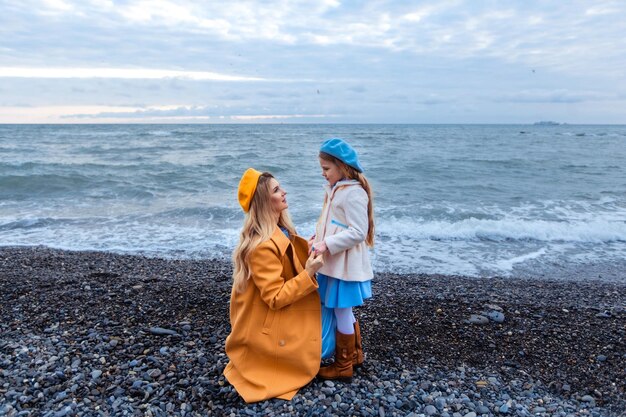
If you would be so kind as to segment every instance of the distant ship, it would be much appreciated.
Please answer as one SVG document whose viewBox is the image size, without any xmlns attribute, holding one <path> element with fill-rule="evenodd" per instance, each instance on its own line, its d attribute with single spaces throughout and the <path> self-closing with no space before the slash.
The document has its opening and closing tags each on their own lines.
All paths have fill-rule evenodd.
<svg viewBox="0 0 626 417">
<path fill-rule="evenodd" d="M 560 123 L 553 121 L 538 121 L 540 122 L 535 122 L 534 125 L 543 126 L 556 126 L 560 125 Z"/>
</svg>

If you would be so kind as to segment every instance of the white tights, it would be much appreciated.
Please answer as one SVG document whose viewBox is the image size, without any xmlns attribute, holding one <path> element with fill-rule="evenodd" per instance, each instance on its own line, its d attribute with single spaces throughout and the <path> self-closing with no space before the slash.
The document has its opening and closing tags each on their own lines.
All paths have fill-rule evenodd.
<svg viewBox="0 0 626 417">
<path fill-rule="evenodd" d="M 354 325 L 353 325 L 356 320 L 353 314 L 352 307 L 346 308 L 334 308 L 334 312 L 337 322 L 337 329 L 340 333 L 345 334 L 354 334 Z"/>
</svg>

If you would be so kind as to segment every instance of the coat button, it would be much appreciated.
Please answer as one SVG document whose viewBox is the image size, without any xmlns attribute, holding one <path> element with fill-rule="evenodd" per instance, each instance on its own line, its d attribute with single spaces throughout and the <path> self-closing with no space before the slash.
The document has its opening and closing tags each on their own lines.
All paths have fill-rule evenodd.
<svg viewBox="0 0 626 417">
<path fill-rule="evenodd" d="M 281 346 L 285 346 L 285 340 L 280 339 L 282 340 L 279 341 L 279 345 Z"/>
</svg>

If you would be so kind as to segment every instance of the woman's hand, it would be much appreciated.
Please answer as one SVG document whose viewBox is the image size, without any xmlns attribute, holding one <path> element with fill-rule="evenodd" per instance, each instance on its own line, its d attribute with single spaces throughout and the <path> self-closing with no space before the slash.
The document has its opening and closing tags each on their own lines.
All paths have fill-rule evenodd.
<svg viewBox="0 0 626 417">
<path fill-rule="evenodd" d="M 325 253 L 328 249 L 326 244 L 324 241 L 320 241 L 320 242 L 315 243 L 311 248 L 313 252 L 314 252 L 317 254 L 321 254 Z"/>
<path fill-rule="evenodd" d="M 313 252 L 309 257 L 306 262 L 305 269 L 309 275 L 309 276 L 313 277 L 318 270 L 324 265 L 324 260 L 323 255 Z"/>
<path fill-rule="evenodd" d="M 314 242 L 316 235 L 314 235 L 310 237 L 308 241 L 308 253 L 310 256 Z"/>
</svg>

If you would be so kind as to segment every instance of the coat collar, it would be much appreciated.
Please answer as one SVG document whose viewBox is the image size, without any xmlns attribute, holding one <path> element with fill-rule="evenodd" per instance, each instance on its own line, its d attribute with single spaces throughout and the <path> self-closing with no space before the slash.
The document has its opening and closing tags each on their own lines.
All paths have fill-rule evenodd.
<svg viewBox="0 0 626 417">
<path fill-rule="evenodd" d="M 340 188 L 347 186 L 360 185 L 360 181 L 353 179 L 350 179 L 346 180 L 342 180 L 337 182 L 333 188 L 329 184 L 325 184 L 324 187 L 328 196 L 332 198 L 334 192 Z"/>
<path fill-rule="evenodd" d="M 270 238 L 276 245 L 280 253 L 281 257 L 285 255 L 285 253 L 291 242 L 280 228 L 279 226 L 276 226 L 272 235 Z"/>
</svg>

